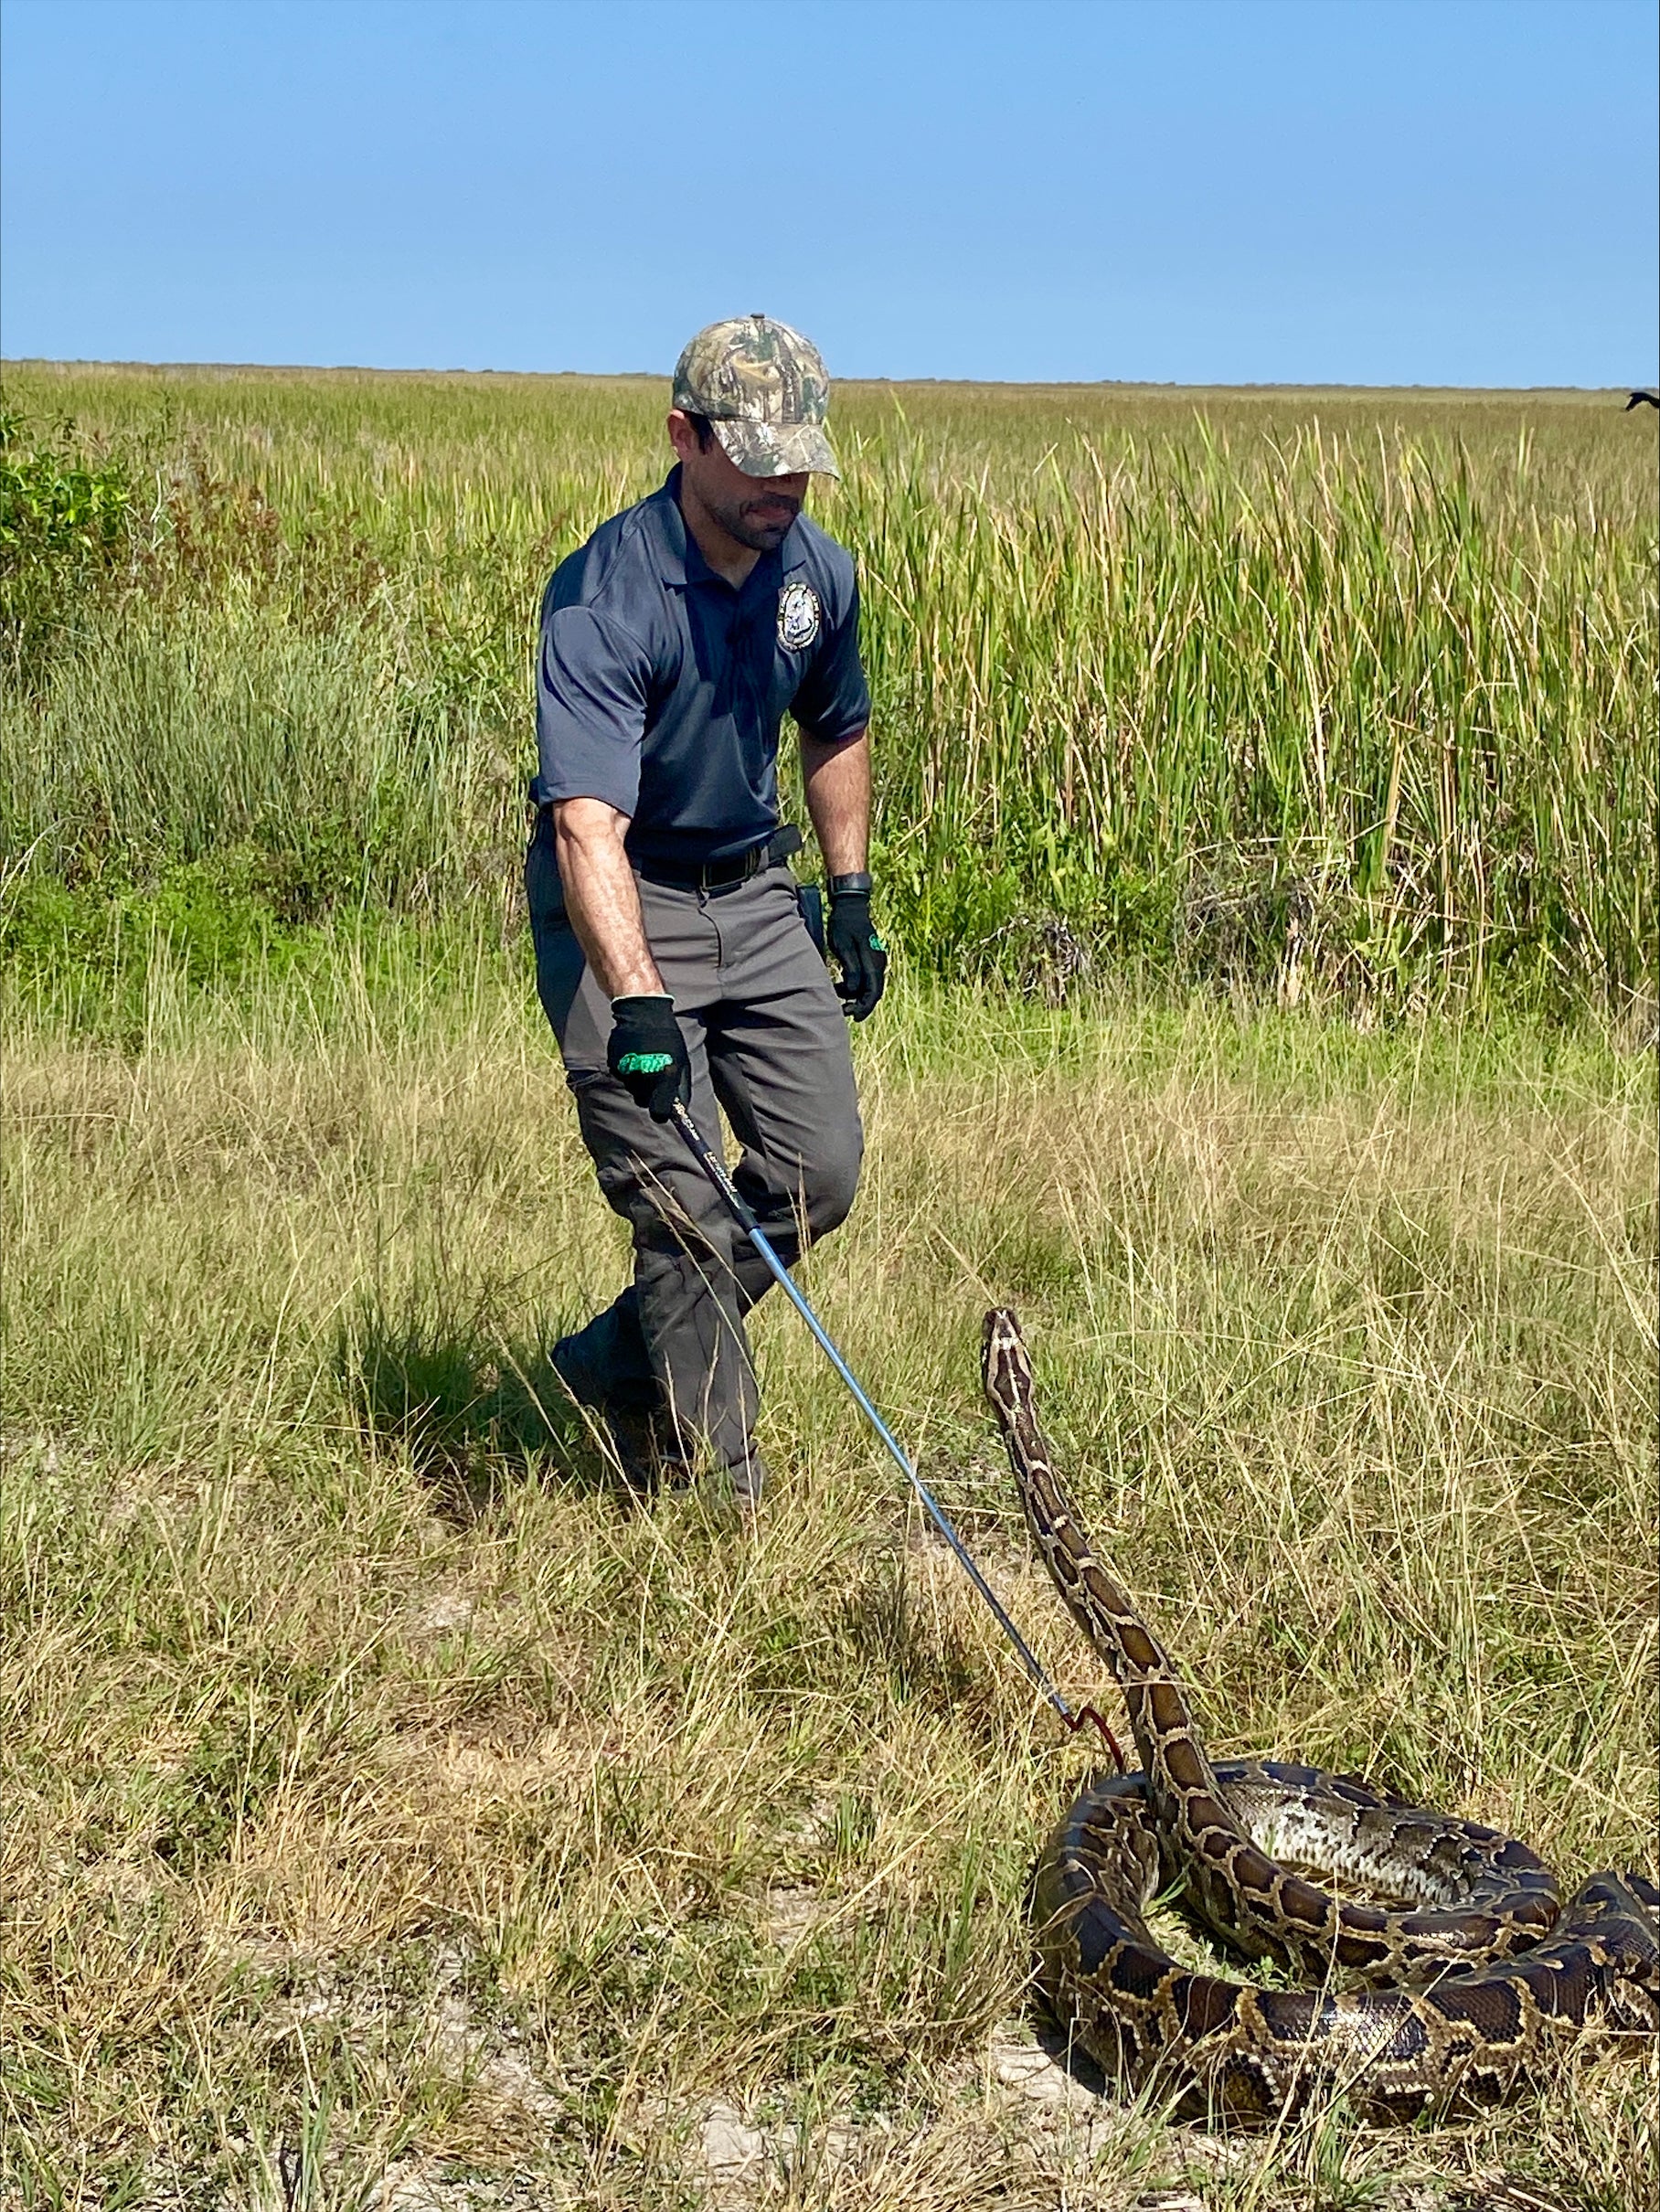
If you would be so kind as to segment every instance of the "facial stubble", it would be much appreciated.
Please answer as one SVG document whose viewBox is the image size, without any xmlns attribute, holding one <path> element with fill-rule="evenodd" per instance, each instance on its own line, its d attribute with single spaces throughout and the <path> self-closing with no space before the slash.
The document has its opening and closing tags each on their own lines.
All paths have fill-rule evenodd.
<svg viewBox="0 0 1660 2212">
<path fill-rule="evenodd" d="M 799 514 L 802 503 L 775 494 L 762 499 L 726 504 L 709 509 L 715 520 L 729 537 L 750 550 L 763 553 L 777 549 Z M 752 510 L 763 506 L 789 509 L 786 517 L 779 523 L 761 523 L 752 519 Z"/>
</svg>

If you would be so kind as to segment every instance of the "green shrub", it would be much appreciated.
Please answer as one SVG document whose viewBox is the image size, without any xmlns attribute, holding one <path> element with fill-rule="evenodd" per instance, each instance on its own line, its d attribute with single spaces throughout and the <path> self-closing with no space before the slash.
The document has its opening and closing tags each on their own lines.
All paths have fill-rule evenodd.
<svg viewBox="0 0 1660 2212">
<path fill-rule="evenodd" d="M 21 412 L 0 407 L 0 640 L 26 683 L 38 678 L 56 639 L 71 622 L 87 594 L 119 567 L 130 548 L 134 490 L 126 463 L 117 455 L 89 459 L 76 451 L 73 424 L 68 420 L 33 431 Z"/>
</svg>

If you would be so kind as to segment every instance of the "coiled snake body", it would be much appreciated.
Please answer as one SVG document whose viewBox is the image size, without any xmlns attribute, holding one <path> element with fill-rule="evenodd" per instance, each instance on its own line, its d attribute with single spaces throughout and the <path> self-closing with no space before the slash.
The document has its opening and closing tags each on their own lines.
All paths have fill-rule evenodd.
<svg viewBox="0 0 1660 2212">
<path fill-rule="evenodd" d="M 1208 1760 L 1171 1662 L 1087 1537 L 1058 1477 L 1036 1415 L 1031 1370 L 1013 1313 L 986 1315 L 983 1367 L 985 1392 L 1003 1429 L 1028 1527 L 1064 1601 L 1119 1679 L 1143 1769 L 1086 1788 L 1046 1845 L 1033 1883 L 1040 1979 L 1058 2018 L 1110 2073 L 1173 2091 L 1183 2111 L 1250 2123 L 1270 2120 L 1322 2090 L 1341 2090 L 1367 2118 L 1400 2120 L 1498 2101 L 1589 2024 L 1652 2035 L 1660 2026 L 1660 1890 L 1637 1875 L 1596 1874 L 1563 1907 L 1552 1874 L 1523 1844 L 1408 1803 L 1369 1784 L 1295 1765 Z M 1309 1986 L 1272 1991 L 1188 1970 L 1158 1946 L 1142 1917 L 1154 1898 L 1175 1888 L 1185 1908 L 1237 1951 L 1278 1959 Z M 1343 1900 L 1299 1870 L 1303 1866 L 1405 1902 L 1395 1908 Z"/>
</svg>

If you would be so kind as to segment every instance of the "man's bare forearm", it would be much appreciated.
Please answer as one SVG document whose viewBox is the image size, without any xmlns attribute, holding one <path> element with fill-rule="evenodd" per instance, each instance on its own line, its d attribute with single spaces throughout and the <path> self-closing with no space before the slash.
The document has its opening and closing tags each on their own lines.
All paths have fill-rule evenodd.
<svg viewBox="0 0 1660 2212">
<path fill-rule="evenodd" d="M 800 740 L 807 809 L 830 877 L 864 872 L 867 866 L 871 785 L 870 750 L 867 731 L 838 745 L 825 745 L 803 733 Z"/>
<path fill-rule="evenodd" d="M 665 990 L 645 936 L 637 887 L 622 842 L 631 819 L 604 803 L 591 798 L 573 798 L 554 804 L 556 851 L 567 912 L 590 965 L 609 998 L 662 993 Z"/>
</svg>

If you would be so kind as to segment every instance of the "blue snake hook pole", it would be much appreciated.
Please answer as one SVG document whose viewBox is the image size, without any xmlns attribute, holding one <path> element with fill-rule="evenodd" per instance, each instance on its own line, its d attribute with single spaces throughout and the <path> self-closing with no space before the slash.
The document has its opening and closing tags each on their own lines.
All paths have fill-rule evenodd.
<svg viewBox="0 0 1660 2212">
<path fill-rule="evenodd" d="M 1098 1718 L 1089 1707 L 1076 1713 L 1054 1685 L 973 1559 L 952 1525 L 880 1416 L 738 1191 L 718 1154 L 707 1143 L 684 1102 L 676 1100 L 672 1109 L 673 1122 L 728 1210 L 791 1301 L 880 1440 L 916 1492 L 918 1497 L 1003 1630 L 1034 1685 L 1071 1730 L 1085 1717 Z"/>
</svg>

